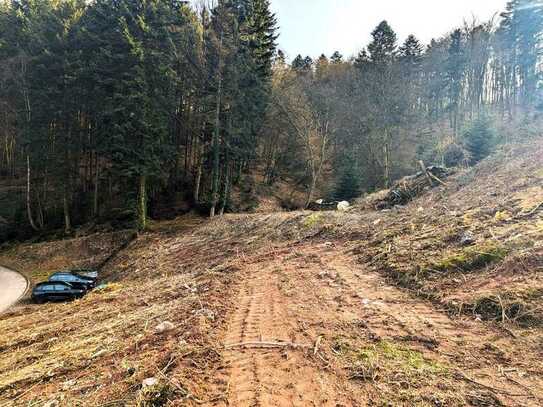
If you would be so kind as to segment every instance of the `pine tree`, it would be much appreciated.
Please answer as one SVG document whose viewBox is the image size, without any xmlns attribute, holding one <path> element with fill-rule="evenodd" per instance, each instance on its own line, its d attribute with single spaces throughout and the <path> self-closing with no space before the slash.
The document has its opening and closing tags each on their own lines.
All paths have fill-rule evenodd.
<svg viewBox="0 0 543 407">
<path fill-rule="evenodd" d="M 210 65 L 213 66 L 212 74 L 216 82 L 216 103 L 212 144 L 212 172 L 211 215 L 219 202 L 219 178 L 225 182 L 222 191 L 230 191 L 230 168 L 235 165 L 239 167 L 254 159 L 271 89 L 272 66 L 276 48 L 276 19 L 270 8 L 269 0 L 222 0 L 212 12 L 213 29 L 211 49 L 215 50 L 210 57 Z"/>
<path fill-rule="evenodd" d="M 274 60 L 274 65 L 282 67 L 286 65 L 286 57 L 284 51 L 280 50 L 278 50 Z"/>
<path fill-rule="evenodd" d="M 489 155 L 495 142 L 495 135 L 488 118 L 486 117 L 480 117 L 473 121 L 467 130 L 463 133 L 463 140 L 465 148 L 469 152 L 471 164 L 475 164 L 477 163 Z"/>
<path fill-rule="evenodd" d="M 370 59 L 366 49 L 362 49 L 358 54 L 354 61 L 354 66 L 360 70 L 364 70 L 368 67 L 370 63 Z"/>
<path fill-rule="evenodd" d="M 330 60 L 332 63 L 333 64 L 339 64 L 343 62 L 343 56 L 339 51 L 335 51 L 332 55 L 330 59 Z"/>
<path fill-rule="evenodd" d="M 521 102 L 525 107 L 533 104 L 538 84 L 538 76 L 541 72 L 541 68 L 539 68 L 539 59 L 540 51 L 543 45 L 543 3 L 539 0 L 512 0 L 507 5 L 507 10 L 502 15 L 501 30 L 507 40 L 509 49 L 512 54 L 512 61 L 518 71 L 518 76 L 514 79 L 519 81 L 520 95 Z"/>
<path fill-rule="evenodd" d="M 304 60 L 301 54 L 298 54 L 294 59 L 291 64 L 292 69 L 299 72 L 303 70 L 304 66 Z"/>
<path fill-rule="evenodd" d="M 313 68 L 314 62 L 312 58 L 308 56 L 307 55 L 304 59 L 303 64 L 303 70 L 306 72 L 310 72 Z"/>
<path fill-rule="evenodd" d="M 328 71 L 328 68 L 330 63 L 327 57 L 323 54 L 321 54 L 321 55 L 317 60 L 315 64 L 315 71 L 317 79 L 321 80 L 324 79 Z"/>
<path fill-rule="evenodd" d="M 139 228 L 146 229 L 149 182 L 164 175 L 162 163 L 170 150 L 168 143 L 168 126 L 170 117 L 171 85 L 175 56 L 173 42 L 169 41 L 173 22 L 169 17 L 178 12 L 167 0 L 156 0 L 145 2 L 138 0 L 121 0 L 113 10 L 107 0 L 99 0 L 94 5 L 88 17 L 85 33 L 89 36 L 89 41 L 95 40 L 98 46 L 91 51 L 90 57 L 98 67 L 96 74 L 97 78 L 98 93 L 103 95 L 101 114 L 104 125 L 100 131 L 108 134 L 107 151 L 119 171 L 135 183 L 136 210 Z"/>
<path fill-rule="evenodd" d="M 371 61 L 378 64 L 389 63 L 394 59 L 397 51 L 397 35 L 390 26 L 387 21 L 382 21 L 372 33 L 372 41 L 368 47 L 369 56 Z"/>
<path fill-rule="evenodd" d="M 360 176 L 357 171 L 355 160 L 351 157 L 347 157 L 342 160 L 341 168 L 339 171 L 339 177 L 338 177 L 333 195 L 334 199 L 338 201 L 349 201 L 360 196 Z"/>
<path fill-rule="evenodd" d="M 396 63 L 397 59 L 397 36 L 387 22 L 383 20 L 372 33 L 372 40 L 368 47 L 368 62 L 360 66 L 366 66 L 369 75 L 368 84 L 371 100 L 374 107 L 373 118 L 381 135 L 383 154 L 383 184 L 387 189 L 391 182 L 392 165 L 391 146 L 394 129 L 399 125 L 402 117 L 405 102 L 402 98 L 399 91 L 400 78 Z"/>
<path fill-rule="evenodd" d="M 423 56 L 423 47 L 419 40 L 413 35 L 409 35 L 405 42 L 399 49 L 399 53 L 400 59 L 404 65 L 418 69 L 421 64 Z"/>
<path fill-rule="evenodd" d="M 460 109 L 462 92 L 462 83 L 464 79 L 466 60 L 462 31 L 458 28 L 450 35 L 450 44 L 448 50 L 448 56 L 446 74 L 448 84 L 450 123 L 455 135 L 458 134 Z"/>
<path fill-rule="evenodd" d="M 416 115 L 420 106 L 420 90 L 422 86 L 422 74 L 423 48 L 421 44 L 414 35 L 410 35 L 399 49 L 399 59 L 400 67 L 402 71 L 402 75 L 405 80 L 404 87 L 404 92 L 410 111 L 412 118 Z"/>
<path fill-rule="evenodd" d="M 313 65 L 313 61 L 311 57 L 307 56 L 305 58 L 300 55 L 297 55 L 295 59 L 293 60 L 291 64 L 291 68 L 296 72 L 300 74 L 307 74 L 312 71 Z"/>
<path fill-rule="evenodd" d="M 276 42 L 278 37 L 277 32 L 277 18 L 271 11 L 270 0 L 250 0 L 247 7 L 248 11 L 246 15 L 242 20 L 241 25 L 242 35 L 244 35 L 250 49 L 256 68 L 261 80 L 268 81 L 271 77 L 271 70 L 272 62 L 277 46 Z"/>
</svg>

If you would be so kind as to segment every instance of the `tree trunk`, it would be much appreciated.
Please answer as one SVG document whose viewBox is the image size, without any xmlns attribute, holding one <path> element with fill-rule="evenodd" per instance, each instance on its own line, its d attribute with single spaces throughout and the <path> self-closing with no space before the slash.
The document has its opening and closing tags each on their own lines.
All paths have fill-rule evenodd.
<svg viewBox="0 0 543 407">
<path fill-rule="evenodd" d="M 313 197 L 316 186 L 317 178 L 315 175 L 312 175 L 311 184 L 308 193 L 307 197 L 306 202 L 305 208 L 307 209 L 309 207 L 313 200 Z"/>
<path fill-rule="evenodd" d="M 194 203 L 198 203 L 199 202 L 199 198 L 201 182 L 203 168 L 204 154 L 205 153 L 204 146 L 203 142 L 201 142 L 199 153 L 197 170 L 196 174 L 195 181 L 193 196 Z"/>
<path fill-rule="evenodd" d="M 39 231 L 39 229 L 36 225 L 33 218 L 31 208 L 31 195 L 30 176 L 31 178 L 30 161 L 28 153 L 27 155 L 27 187 L 26 200 L 27 214 L 30 225 L 35 231 Z"/>
<path fill-rule="evenodd" d="M 147 179 L 146 175 L 140 175 L 139 180 L 138 206 L 138 228 L 141 230 L 145 230 L 147 226 L 147 193 L 146 189 Z"/>
<path fill-rule="evenodd" d="M 37 210 L 37 217 L 38 229 L 43 230 L 45 226 L 45 221 L 42 203 L 41 202 L 39 192 L 37 195 L 37 205 L 38 203 Z"/>
<path fill-rule="evenodd" d="M 388 130 L 385 130 L 385 135 L 384 156 L 384 180 L 385 188 L 389 188 L 390 186 L 390 156 L 389 135 Z"/>
<path fill-rule="evenodd" d="M 69 205 L 66 186 L 65 186 L 63 190 L 63 210 L 64 214 L 65 234 L 67 235 L 71 233 L 71 221 L 69 209 Z"/>
<path fill-rule="evenodd" d="M 94 188 L 93 207 L 93 215 L 95 218 L 98 217 L 99 213 L 99 179 L 100 169 L 98 157 L 96 159 Z"/>
<path fill-rule="evenodd" d="M 225 210 L 228 203 L 230 193 L 231 173 L 230 164 L 227 162 L 225 166 L 225 173 L 224 188 L 221 206 L 219 213 L 220 216 L 224 215 Z"/>
<path fill-rule="evenodd" d="M 218 85 L 216 102 L 215 123 L 215 127 L 213 135 L 212 144 L 213 159 L 212 180 L 211 204 L 210 217 L 214 217 L 219 197 L 218 188 L 219 190 L 219 148 L 220 126 L 220 116 L 222 92 L 222 47 L 223 37 L 221 32 L 219 51 Z"/>
</svg>

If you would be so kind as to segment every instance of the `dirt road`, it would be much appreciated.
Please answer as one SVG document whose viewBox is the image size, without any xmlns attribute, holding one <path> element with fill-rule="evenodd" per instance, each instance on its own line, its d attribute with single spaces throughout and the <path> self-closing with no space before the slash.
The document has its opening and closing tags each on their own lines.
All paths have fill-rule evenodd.
<svg viewBox="0 0 543 407">
<path fill-rule="evenodd" d="M 223 366 L 218 393 L 224 395 L 208 405 L 219 406 L 286 406 L 441 405 L 536 406 L 543 404 L 543 378 L 536 373 L 537 355 L 527 356 L 538 347 L 528 339 L 512 337 L 498 327 L 485 324 L 470 318 L 452 318 L 432 305 L 390 285 L 378 274 L 365 272 L 345 248 L 328 244 L 284 248 L 246 259 L 239 294 L 224 337 Z"/>
<path fill-rule="evenodd" d="M 0 314 L 6 310 L 18 300 L 24 293 L 27 287 L 27 280 L 23 276 L 16 272 L 0 266 Z"/>
</svg>

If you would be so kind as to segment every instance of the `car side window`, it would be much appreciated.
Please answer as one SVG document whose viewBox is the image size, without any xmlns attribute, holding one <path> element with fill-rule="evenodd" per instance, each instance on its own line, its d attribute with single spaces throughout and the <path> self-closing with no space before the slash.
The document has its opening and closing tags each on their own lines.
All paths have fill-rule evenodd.
<svg viewBox="0 0 543 407">
<path fill-rule="evenodd" d="M 60 284 L 56 285 L 55 284 L 55 289 L 58 291 L 64 291 L 69 289 L 68 287 Z"/>
</svg>

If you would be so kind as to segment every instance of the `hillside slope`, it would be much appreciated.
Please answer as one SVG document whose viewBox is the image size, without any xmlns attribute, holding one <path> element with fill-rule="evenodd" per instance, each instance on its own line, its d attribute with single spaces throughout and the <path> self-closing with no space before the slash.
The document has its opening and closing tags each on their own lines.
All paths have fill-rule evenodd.
<svg viewBox="0 0 543 407">
<path fill-rule="evenodd" d="M 351 212 L 301 212 L 226 216 L 209 221 L 186 218 L 158 225 L 150 232 L 140 236 L 103 267 L 102 276 L 111 283 L 81 300 L 66 304 L 22 304 L 0 318 L 0 400 L 9 405 L 82 405 L 331 406 L 394 405 L 407 406 L 537 406 L 543 404 L 543 351 L 542 344 L 543 268 L 543 139 L 524 146 L 507 147 L 469 171 L 462 172 L 404 207 L 378 212 L 355 207 Z M 25 268 L 37 267 L 47 259 L 37 257 L 20 265 Z M 156 384 L 146 387 L 141 384 L 151 377 Z"/>
</svg>

